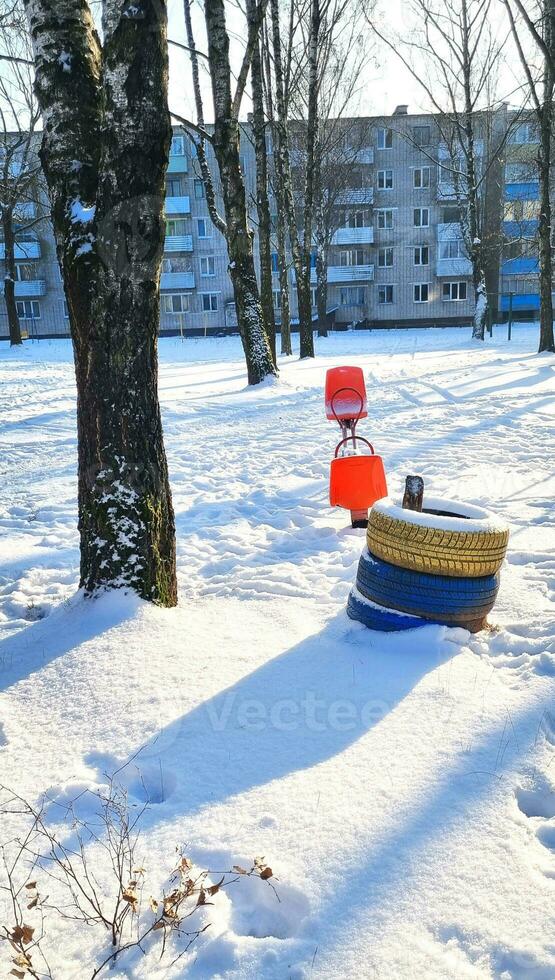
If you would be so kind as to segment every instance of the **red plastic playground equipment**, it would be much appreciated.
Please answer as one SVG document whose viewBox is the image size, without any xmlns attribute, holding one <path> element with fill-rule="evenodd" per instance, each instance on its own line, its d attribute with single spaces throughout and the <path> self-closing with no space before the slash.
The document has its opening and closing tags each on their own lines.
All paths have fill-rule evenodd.
<svg viewBox="0 0 555 980">
<path fill-rule="evenodd" d="M 330 505 L 343 507 L 351 512 L 352 527 L 366 527 L 368 519 L 368 510 L 375 501 L 387 495 L 387 487 L 382 458 L 374 453 L 373 447 L 368 440 L 355 434 L 358 420 L 367 416 L 367 399 L 363 373 L 360 367 L 345 366 L 329 369 L 326 374 L 325 395 L 326 417 L 339 423 L 342 438 L 337 445 L 330 469 Z M 359 451 L 359 446 L 370 450 L 370 455 Z"/>
</svg>

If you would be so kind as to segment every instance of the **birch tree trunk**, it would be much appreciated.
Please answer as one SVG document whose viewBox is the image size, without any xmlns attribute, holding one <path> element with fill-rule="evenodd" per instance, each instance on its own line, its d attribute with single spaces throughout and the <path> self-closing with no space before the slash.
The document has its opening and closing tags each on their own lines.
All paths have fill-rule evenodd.
<svg viewBox="0 0 555 980">
<path fill-rule="evenodd" d="M 544 0 L 543 18 L 544 22 L 543 38 L 546 46 L 544 62 L 543 99 L 539 116 L 540 128 L 540 144 L 538 158 L 540 189 L 539 244 L 540 291 L 540 328 L 539 351 L 555 351 L 553 324 L 553 275 L 551 181 L 553 146 L 553 103 L 555 84 L 555 0 Z"/>
<path fill-rule="evenodd" d="M 16 265 L 15 260 L 15 239 L 13 225 L 13 211 L 7 207 L 2 210 L 2 222 L 5 252 L 4 300 L 5 300 L 8 321 L 10 346 L 22 345 L 22 338 L 15 296 Z"/>
<path fill-rule="evenodd" d="M 300 358 L 314 357 L 311 292 L 311 264 L 313 217 L 316 180 L 315 167 L 316 162 L 315 155 L 318 124 L 318 46 L 320 26 L 320 0 L 312 0 L 311 7 L 308 60 L 308 105 L 306 129 L 306 166 L 303 217 L 303 241 L 301 279 L 298 284 L 300 323 Z"/>
<path fill-rule="evenodd" d="M 271 252 L 271 222 L 268 192 L 268 171 L 261 50 L 260 42 L 258 39 L 253 52 L 251 71 L 251 89 L 253 109 L 253 136 L 256 165 L 256 196 L 258 223 L 258 234 L 260 265 L 260 294 L 262 313 L 274 363 L 277 364 L 276 341 L 276 331 L 273 301 Z M 257 20 L 257 0 L 247 0 L 247 20 L 251 23 Z"/>
<path fill-rule="evenodd" d="M 251 231 L 248 226 L 245 190 L 240 164 L 239 139 L 239 125 L 232 104 L 229 44 L 223 0 L 205 0 L 205 16 L 208 45 L 208 52 L 215 118 L 212 144 L 219 168 L 224 204 L 230 275 L 234 291 L 238 323 L 245 354 L 249 384 L 256 384 L 276 372 L 269 341 L 265 328 L 255 270 Z"/>
<path fill-rule="evenodd" d="M 81 544 L 81 585 L 88 596 L 107 588 L 131 588 L 145 599 L 170 607 L 177 602 L 174 522 L 157 391 L 157 337 L 159 322 L 159 280 L 164 237 L 164 183 L 171 133 L 167 102 L 168 71 L 165 3 L 139 0 L 131 7 L 122 0 L 106 0 L 103 10 L 104 44 L 102 48 L 86 0 L 25 0 L 35 55 L 38 96 L 44 118 L 44 136 L 40 155 L 49 188 L 57 247 L 69 310 L 77 381 L 78 472 L 79 524 Z"/>
<path fill-rule="evenodd" d="M 277 169 L 282 178 L 284 211 L 286 215 L 296 280 L 298 302 L 301 357 L 313 355 L 312 321 L 310 295 L 310 247 L 308 260 L 308 275 L 306 268 L 306 253 L 300 242 L 297 226 L 297 218 L 291 176 L 283 68 L 281 49 L 281 36 L 279 20 L 279 0 L 270 0 L 272 27 L 272 40 L 276 89 L 276 103 Z M 303 352 L 312 345 L 312 354 Z M 307 276 L 308 276 L 308 297 L 306 288 Z"/>
</svg>

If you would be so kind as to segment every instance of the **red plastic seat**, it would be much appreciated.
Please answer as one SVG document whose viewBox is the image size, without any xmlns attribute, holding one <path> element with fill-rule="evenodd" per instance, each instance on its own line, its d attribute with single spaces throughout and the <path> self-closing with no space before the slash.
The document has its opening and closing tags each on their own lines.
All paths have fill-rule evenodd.
<svg viewBox="0 0 555 980">
<path fill-rule="evenodd" d="M 342 366 L 330 369 L 326 372 L 325 398 L 326 415 L 328 419 L 336 421 L 367 417 L 367 399 L 363 372 L 360 367 L 350 366 Z"/>
<path fill-rule="evenodd" d="M 353 512 L 367 511 L 375 502 L 388 495 L 386 479 L 382 458 L 374 453 L 371 445 L 372 455 L 365 455 L 337 456 L 332 460 L 330 470 L 330 506 L 340 506 Z M 357 437 L 357 442 L 364 441 Z M 337 447 L 336 454 L 341 444 Z"/>
</svg>

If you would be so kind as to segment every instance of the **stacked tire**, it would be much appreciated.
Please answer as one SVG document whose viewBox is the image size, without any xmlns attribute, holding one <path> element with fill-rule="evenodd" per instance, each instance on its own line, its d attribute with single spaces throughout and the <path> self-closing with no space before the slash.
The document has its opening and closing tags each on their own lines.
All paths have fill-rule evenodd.
<svg viewBox="0 0 555 980">
<path fill-rule="evenodd" d="M 498 593 L 500 568 L 505 556 L 509 534 L 507 525 L 486 509 L 443 499 L 425 498 L 423 512 L 404 510 L 387 497 L 372 506 L 368 522 L 367 543 L 359 562 L 356 584 L 349 596 L 347 610 L 350 617 L 375 630 L 390 631 L 413 629 L 431 623 L 459 626 L 474 632 L 484 628 Z"/>
</svg>

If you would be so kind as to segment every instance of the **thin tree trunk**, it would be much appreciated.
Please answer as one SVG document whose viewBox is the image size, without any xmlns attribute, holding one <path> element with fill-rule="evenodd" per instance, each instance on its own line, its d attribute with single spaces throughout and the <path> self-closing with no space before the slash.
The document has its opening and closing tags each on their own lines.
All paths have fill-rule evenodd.
<svg viewBox="0 0 555 980">
<path fill-rule="evenodd" d="M 303 314 L 300 320 L 300 358 L 314 357 L 311 292 L 311 262 L 313 215 L 316 180 L 315 168 L 318 121 L 317 101 L 318 97 L 318 46 L 320 26 L 320 7 L 319 0 L 311 0 L 311 11 L 308 62 L 308 106 L 306 130 L 306 169 L 304 195 L 303 224 L 302 275 L 298 284 L 299 306 L 303 308 Z"/>
<path fill-rule="evenodd" d="M 325 248 L 321 242 L 317 243 L 316 262 L 316 277 L 317 281 L 316 294 L 318 318 L 318 337 L 328 337 L 327 322 L 327 292 L 328 288 L 327 279 L 327 254 Z"/>
<path fill-rule="evenodd" d="M 296 280 L 299 320 L 299 328 L 301 339 L 301 357 L 310 356 L 303 353 L 303 336 L 305 348 L 312 339 L 312 321 L 310 295 L 310 259 L 308 263 L 308 278 L 309 288 L 307 297 L 306 286 L 307 276 L 305 266 L 304 251 L 299 240 L 296 211 L 292 186 L 285 100 L 284 78 L 281 51 L 281 39 L 279 19 L 279 0 L 270 0 L 275 81 L 276 81 L 276 116 L 277 154 L 279 158 L 277 169 L 282 176 L 283 202 L 286 215 Z"/>
<path fill-rule="evenodd" d="M 253 132 L 256 166 L 256 196 L 258 223 L 258 234 L 260 269 L 260 295 L 263 318 L 272 353 L 273 361 L 277 366 L 276 339 L 276 330 L 273 301 L 271 249 L 271 222 L 268 192 L 268 171 L 261 50 L 259 39 L 253 51 L 251 70 L 251 87 L 253 110 Z M 251 21 L 257 18 L 257 0 L 247 0 L 247 20 Z"/>
<path fill-rule="evenodd" d="M 168 70 L 165 7 L 161 4 L 143 6 L 136 18 L 114 0 L 107 0 L 104 10 L 104 49 L 100 45 L 86 0 L 25 0 L 35 51 L 38 94 L 45 122 L 41 159 L 49 187 L 59 261 L 62 267 L 74 347 L 77 388 L 79 523 L 81 542 L 81 584 L 87 596 L 106 588 L 130 587 L 144 598 L 169 607 L 177 602 L 174 522 L 157 391 L 157 337 L 159 322 L 159 279 L 164 237 L 164 182 L 171 132 L 167 103 Z M 72 72 L 62 71 L 58 51 L 64 51 Z"/>
<path fill-rule="evenodd" d="M 276 150 L 279 138 L 275 127 L 269 42 L 266 32 L 263 37 L 263 64 L 266 86 L 266 109 L 273 141 L 274 183 L 274 194 L 276 199 L 277 213 L 277 227 L 276 231 L 280 300 L 280 353 L 288 356 L 292 354 L 291 335 L 288 266 L 286 248 L 286 232 L 285 203 L 283 191 L 283 174 L 281 170 L 281 156 Z"/>
<path fill-rule="evenodd" d="M 543 96 L 540 118 L 540 142 L 538 158 L 540 193 L 539 238 L 540 326 L 539 352 L 555 350 L 553 323 L 553 302 L 552 298 L 553 282 L 552 235 L 551 174 L 553 106 L 555 59 L 555 4 L 547 0 L 545 12 L 545 40 L 552 55 L 551 61 L 545 58 Z"/>
<path fill-rule="evenodd" d="M 2 213 L 2 219 L 5 253 L 5 264 L 6 272 L 4 280 L 4 296 L 8 321 L 10 346 L 22 345 L 22 338 L 15 296 L 16 267 L 15 260 L 15 238 L 13 228 L 13 215 L 11 209 L 5 208 Z"/>
<path fill-rule="evenodd" d="M 232 106 L 229 54 L 229 37 L 226 29 L 224 0 L 205 0 L 205 16 L 208 44 L 208 55 L 215 113 L 215 119 L 212 143 L 219 169 L 224 204 L 230 276 L 234 290 L 238 323 L 245 354 L 249 384 L 255 384 L 276 373 L 268 336 L 264 324 L 253 255 L 252 234 L 248 226 L 245 190 L 240 164 L 239 139 L 239 125 Z"/>
</svg>

